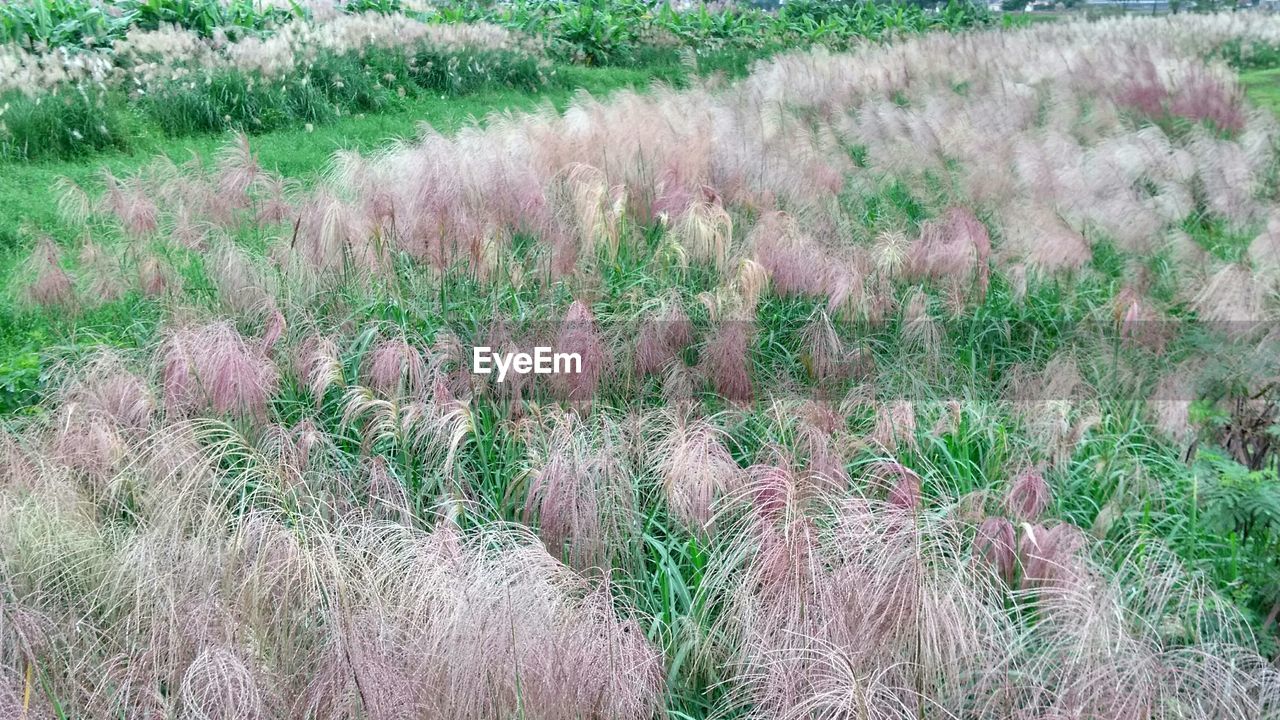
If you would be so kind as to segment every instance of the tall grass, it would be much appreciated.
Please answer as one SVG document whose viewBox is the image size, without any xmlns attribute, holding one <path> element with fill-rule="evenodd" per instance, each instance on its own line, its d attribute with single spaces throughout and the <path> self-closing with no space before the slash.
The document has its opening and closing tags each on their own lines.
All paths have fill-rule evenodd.
<svg viewBox="0 0 1280 720">
<path fill-rule="evenodd" d="M 38 160 L 51 157 L 64 158 L 78 157 L 109 149 L 127 149 L 129 145 L 130 120 L 126 112 L 103 91 L 79 89 L 62 93 L 31 98 L 18 93 L 6 93 L 0 97 L 0 107 L 5 108 L 0 115 L 0 157 Z"/>
<path fill-rule="evenodd" d="M 983 35 L 928 35 L 839 55 L 817 50 L 762 62 L 739 84 L 579 98 L 563 113 L 505 114 L 447 137 L 429 130 L 370 155 L 340 151 L 323 179 L 306 187 L 277 176 L 242 135 L 208 164 L 159 160 L 136 173 L 59 186 L 61 212 L 90 233 L 82 243 L 37 242 L 10 290 L 32 312 L 91 313 L 133 293 L 163 318 L 156 334 L 121 350 L 71 348 L 42 401 L 8 427 L 0 444 L 0 702 L 18 716 L 112 717 L 133 712 L 192 717 L 921 717 L 1274 718 L 1275 528 L 1274 375 L 1276 122 L 1244 105 L 1229 75 L 1202 59 L 1225 40 L 1276 33 L 1275 21 L 1216 16 L 1121 20 Z M 474 345 L 513 351 L 543 345 L 580 353 L 584 373 L 497 379 L 470 372 Z M 1164 72 L 1119 78 L 1098 68 L 1151 64 Z M 1223 128 L 1204 109 L 1237 113 L 1242 124 Z"/>
</svg>

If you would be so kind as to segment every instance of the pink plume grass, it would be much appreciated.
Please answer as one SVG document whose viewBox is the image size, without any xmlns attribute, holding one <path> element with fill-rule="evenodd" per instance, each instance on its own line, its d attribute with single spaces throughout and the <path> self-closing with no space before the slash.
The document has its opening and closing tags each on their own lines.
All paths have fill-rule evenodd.
<svg viewBox="0 0 1280 720">
<path fill-rule="evenodd" d="M 575 405 L 590 406 L 601 381 L 613 366 L 612 354 L 608 351 L 606 342 L 596 323 L 595 318 L 587 304 L 576 299 L 569 308 L 558 329 L 554 345 L 555 352 L 575 354 L 580 358 L 579 372 L 563 372 L 552 375 L 557 387 L 565 401 Z"/>
<path fill-rule="evenodd" d="M 215 414 L 260 422 L 268 417 L 268 405 L 277 388 L 279 376 L 274 364 L 261 353 L 260 349 L 248 343 L 229 322 L 216 322 L 202 326 L 180 329 L 168 337 L 159 357 L 162 369 L 165 404 L 166 410 L 180 416 L 209 411 Z"/>
<path fill-rule="evenodd" d="M 1012 523 L 1005 518 L 992 516 L 984 519 L 978 528 L 974 542 L 974 551 L 991 566 L 998 577 L 1008 583 L 1013 583 L 1017 566 L 1017 545 L 1015 529 Z"/>
<path fill-rule="evenodd" d="M 754 396 L 751 345 L 753 338 L 753 322 L 748 320 L 730 319 L 719 323 L 700 351 L 700 368 L 708 378 L 714 391 L 722 397 L 732 403 L 749 403 Z"/>
<path fill-rule="evenodd" d="M 987 229 L 971 210 L 961 207 L 952 207 L 939 219 L 926 223 L 922 229 L 920 237 L 908 250 L 907 265 L 908 271 L 914 278 L 926 278 L 951 283 L 966 289 L 972 288 L 979 303 L 984 299 L 989 284 L 991 241 Z"/>
<path fill-rule="evenodd" d="M 705 419 L 689 419 L 677 410 L 661 414 L 659 419 L 667 429 L 652 449 L 649 460 L 659 473 L 667 503 L 678 520 L 691 531 L 710 533 L 714 530 L 714 518 L 718 499 L 735 492 L 741 487 L 743 473 L 726 448 L 724 432 Z"/>
<path fill-rule="evenodd" d="M 72 307 L 75 302 L 74 284 L 69 274 L 61 266 L 61 252 L 50 236 L 43 236 L 37 242 L 28 263 L 34 278 L 26 289 L 26 297 L 33 303 L 47 307 Z"/>
<path fill-rule="evenodd" d="M 631 552 L 627 542 L 633 539 L 632 515 L 634 499 L 630 474 L 614 455 L 608 427 L 603 429 L 604 436 L 599 438 L 571 415 L 563 415 L 554 420 L 545 454 L 530 479 L 523 515 L 525 523 L 536 522 L 539 534 L 552 556 L 565 558 L 568 564 L 581 570 L 609 567 L 611 560 L 617 555 Z"/>
<path fill-rule="evenodd" d="M 1042 474 L 1034 470 L 1028 470 L 1021 473 L 1013 480 L 1006 497 L 1005 505 L 1010 516 L 1021 522 L 1030 522 L 1038 520 L 1045 512 L 1052 500 L 1052 491 Z"/>
<path fill-rule="evenodd" d="M 669 364 L 679 361 L 678 356 L 692 341 L 692 324 L 677 300 L 673 298 L 660 309 L 642 323 L 636 342 L 635 353 L 635 373 L 641 377 L 658 374 L 666 370 Z"/>
<path fill-rule="evenodd" d="M 390 398 L 418 397 L 425 393 L 428 386 L 428 367 L 422 354 L 404 336 L 383 339 L 374 347 L 365 363 L 363 374 L 365 383 L 374 390 Z"/>
<path fill-rule="evenodd" d="M 1022 582 L 1024 587 L 1053 587 L 1067 585 L 1078 582 L 1085 569 L 1081 555 L 1087 544 L 1083 532 L 1069 523 L 1060 523 L 1049 527 L 1038 525 L 1028 525 L 1022 535 L 1018 550 L 1023 571 Z"/>
</svg>

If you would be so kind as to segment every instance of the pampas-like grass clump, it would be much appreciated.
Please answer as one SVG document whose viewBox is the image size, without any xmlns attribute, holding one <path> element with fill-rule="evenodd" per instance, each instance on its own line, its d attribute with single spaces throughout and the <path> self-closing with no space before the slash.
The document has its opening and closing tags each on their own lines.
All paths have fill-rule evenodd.
<svg viewBox="0 0 1280 720">
<path fill-rule="evenodd" d="M 229 322 L 215 322 L 210 324 L 180 329 L 170 335 L 158 356 L 163 385 L 165 410 L 176 417 L 188 416 L 205 412 L 258 422 L 266 420 L 269 414 L 269 404 L 277 389 L 280 375 L 273 363 L 261 353 L 261 349 L 247 341 Z"/>
</svg>

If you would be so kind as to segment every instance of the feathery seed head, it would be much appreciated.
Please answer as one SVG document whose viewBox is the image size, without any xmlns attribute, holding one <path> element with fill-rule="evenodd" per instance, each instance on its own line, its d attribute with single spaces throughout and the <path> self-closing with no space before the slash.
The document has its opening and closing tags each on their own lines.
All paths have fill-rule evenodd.
<svg viewBox="0 0 1280 720">
<path fill-rule="evenodd" d="M 1006 508 L 1011 517 L 1020 522 L 1030 522 L 1038 520 L 1050 504 L 1052 496 L 1051 489 L 1042 475 L 1034 470 L 1027 470 L 1018 475 L 1013 481 L 1006 498 Z"/>
<path fill-rule="evenodd" d="M 1008 583 L 1013 582 L 1017 559 L 1017 552 L 1014 526 L 1007 518 L 993 516 L 985 518 L 978 527 L 974 543 L 975 551 L 990 565 L 998 577 Z"/>
</svg>

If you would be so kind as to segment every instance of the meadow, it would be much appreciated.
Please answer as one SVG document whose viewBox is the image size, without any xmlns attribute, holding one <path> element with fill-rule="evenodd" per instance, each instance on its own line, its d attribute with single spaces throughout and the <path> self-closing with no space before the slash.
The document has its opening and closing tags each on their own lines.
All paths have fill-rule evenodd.
<svg viewBox="0 0 1280 720">
<path fill-rule="evenodd" d="M 8 94 L 0 152 L 0 718 L 896 719 L 1233 719 L 1280 717 L 1280 434 L 1280 156 L 1275 84 L 1280 61 L 1280 16 L 1243 12 L 1006 25 L 956 3 L 937 9 L 797 2 L 780 11 L 698 7 L 683 11 L 623 3 L 312 7 L 216 3 L 170 16 L 161 2 L 126 4 L 94 26 L 0 10 L 0 85 Z M 513 352 L 548 346 L 581 357 L 581 373 L 506 377 L 473 373 L 473 348 Z M 79 17 L 78 0 L 43 5 Z"/>
</svg>

